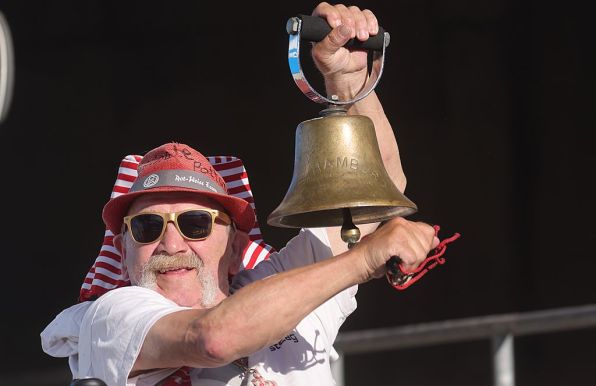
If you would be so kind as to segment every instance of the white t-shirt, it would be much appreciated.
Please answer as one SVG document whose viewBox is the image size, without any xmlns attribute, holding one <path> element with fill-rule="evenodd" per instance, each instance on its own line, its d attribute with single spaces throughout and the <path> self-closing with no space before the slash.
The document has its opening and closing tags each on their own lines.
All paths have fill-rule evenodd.
<svg viewBox="0 0 596 386">
<path fill-rule="evenodd" d="M 186 309 L 177 305 L 154 291 L 139 287 L 125 287 L 108 292 L 95 301 L 82 303 L 63 311 L 42 333 L 42 347 L 47 354 L 60 357 L 69 356 L 69 362 L 74 378 L 95 377 L 102 379 L 109 385 L 154 385 L 177 369 L 167 369 L 146 373 L 129 379 L 128 375 L 133 367 L 147 333 L 156 321 L 170 313 Z M 293 331 L 276 343 L 249 356 L 249 366 L 258 370 L 265 379 L 276 381 L 280 386 L 291 385 L 334 385 L 329 362 L 337 357 L 332 345 L 345 318 L 356 309 L 355 295 L 357 290 L 355 286 L 341 292 L 320 306 L 300 322 Z M 286 247 L 252 270 L 241 271 L 234 279 L 232 291 L 254 281 L 287 270 L 315 262 L 331 256 L 331 252 L 325 230 L 320 228 L 301 231 Z M 194 385 L 218 386 L 247 384 L 239 368 L 231 364 L 217 369 L 193 369 L 190 374 Z"/>
</svg>

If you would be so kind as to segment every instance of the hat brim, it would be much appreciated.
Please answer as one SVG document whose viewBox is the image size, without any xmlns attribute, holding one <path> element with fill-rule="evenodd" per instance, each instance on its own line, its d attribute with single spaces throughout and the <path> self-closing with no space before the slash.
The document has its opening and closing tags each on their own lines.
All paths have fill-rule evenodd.
<svg viewBox="0 0 596 386">
<path fill-rule="evenodd" d="M 114 234 L 119 234 L 121 231 L 124 217 L 127 213 L 130 206 L 134 200 L 142 195 L 169 192 L 188 192 L 212 199 L 221 205 L 236 224 L 237 228 L 245 232 L 249 232 L 253 228 L 255 221 L 255 213 L 250 203 L 240 198 L 233 196 L 221 194 L 215 192 L 199 191 L 190 188 L 166 186 L 161 186 L 153 189 L 123 194 L 108 201 L 104 207 L 102 213 L 103 220 L 107 228 Z"/>
</svg>

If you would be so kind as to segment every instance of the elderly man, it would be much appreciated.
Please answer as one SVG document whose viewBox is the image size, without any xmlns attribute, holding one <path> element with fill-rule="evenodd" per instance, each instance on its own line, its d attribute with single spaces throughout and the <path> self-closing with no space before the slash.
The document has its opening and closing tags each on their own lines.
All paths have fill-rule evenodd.
<svg viewBox="0 0 596 386">
<path fill-rule="evenodd" d="M 200 384 L 204 385 L 277 384 L 282 385 L 333 384 L 329 366 L 333 351 L 332 345 L 340 325 L 355 308 L 355 286 L 385 275 L 385 262 L 393 255 L 401 256 L 405 269 L 414 269 L 439 242 L 431 225 L 396 218 L 372 233 L 374 224 L 362 229 L 370 235 L 349 251 L 339 237 L 339 229 L 305 229 L 278 253 L 252 270 L 239 271 L 241 254 L 255 218 L 253 210 L 247 202 L 229 195 L 222 179 L 201 153 L 184 144 L 169 143 L 148 152 L 139 165 L 139 175 L 130 192 L 109 201 L 103 209 L 103 220 L 115 235 L 114 243 L 121 252 L 132 286 L 113 290 L 93 302 L 88 302 L 65 311 L 41 334 L 47 352 L 60 356 L 47 342 L 63 339 L 75 346 L 70 363 L 76 377 L 97 377 L 112 385 Z M 324 17 L 333 28 L 330 34 L 313 48 L 313 56 L 325 79 L 327 92 L 348 100 L 362 87 L 366 78 L 366 54 L 341 47 L 352 37 L 364 40 L 379 30 L 376 19 L 369 10 L 321 3 L 312 14 Z M 394 134 L 374 93 L 350 108 L 349 113 L 369 116 L 374 122 L 386 168 L 398 187 L 403 191 L 405 184 Z M 69 322 L 73 334 L 56 332 Z M 181 368 L 189 370 L 174 379 L 172 374 Z M 228 284 L 230 275 L 236 275 L 232 287 Z"/>
</svg>

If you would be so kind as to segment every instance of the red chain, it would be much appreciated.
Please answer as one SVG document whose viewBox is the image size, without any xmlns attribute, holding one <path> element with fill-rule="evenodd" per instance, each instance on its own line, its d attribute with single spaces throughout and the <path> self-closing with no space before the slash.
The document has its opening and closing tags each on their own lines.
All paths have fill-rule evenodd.
<svg viewBox="0 0 596 386">
<path fill-rule="evenodd" d="M 386 276 L 391 286 L 398 290 L 404 290 L 406 289 L 416 282 L 430 270 L 438 265 L 441 265 L 445 263 L 445 259 L 442 257 L 446 250 L 448 244 L 456 240 L 461 236 L 459 233 L 455 233 L 454 235 L 441 241 L 434 250 L 434 254 L 426 258 L 414 271 L 406 272 L 400 263 L 399 269 L 404 276 L 398 278 L 390 271 L 387 272 Z M 437 236 L 441 226 L 434 225 L 435 232 L 435 236 Z"/>
</svg>

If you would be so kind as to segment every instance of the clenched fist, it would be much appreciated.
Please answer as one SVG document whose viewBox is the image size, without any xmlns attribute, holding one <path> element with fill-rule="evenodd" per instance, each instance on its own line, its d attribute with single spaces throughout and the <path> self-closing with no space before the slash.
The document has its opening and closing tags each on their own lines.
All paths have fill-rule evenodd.
<svg viewBox="0 0 596 386">
<path fill-rule="evenodd" d="M 333 30 L 320 42 L 314 45 L 312 52 L 313 58 L 319 70 L 324 77 L 328 94 L 338 95 L 342 100 L 351 99 L 360 91 L 366 82 L 367 76 L 367 52 L 360 50 L 349 50 L 343 47 L 350 39 L 355 38 L 362 41 L 366 41 L 370 35 L 376 35 L 379 30 L 377 19 L 370 10 L 361 10 L 355 6 L 346 6 L 342 4 L 332 5 L 322 2 L 314 10 L 312 15 L 324 18 Z"/>
<path fill-rule="evenodd" d="M 398 217 L 390 221 L 369 235 L 354 247 L 350 252 L 358 254 L 358 258 L 361 262 L 362 274 L 362 283 L 374 278 L 378 278 L 384 276 L 387 270 L 385 263 L 393 256 L 399 256 L 403 262 L 402 267 L 407 272 L 415 270 L 425 259 L 430 251 L 439 244 L 439 240 L 435 235 L 434 227 L 422 222 L 414 222 Z"/>
</svg>

